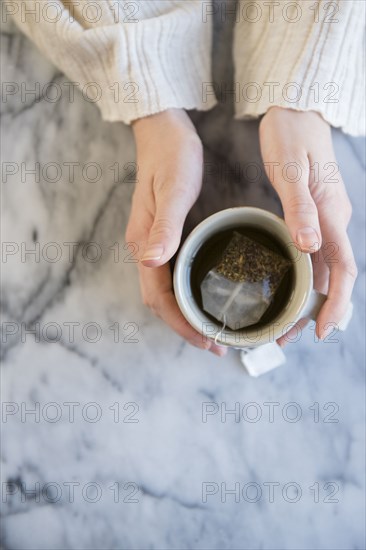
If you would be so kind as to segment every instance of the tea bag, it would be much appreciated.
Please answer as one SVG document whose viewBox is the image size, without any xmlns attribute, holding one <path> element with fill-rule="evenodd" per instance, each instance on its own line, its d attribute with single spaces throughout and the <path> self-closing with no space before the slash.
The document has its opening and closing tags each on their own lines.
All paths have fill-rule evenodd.
<svg viewBox="0 0 366 550">
<path fill-rule="evenodd" d="M 270 305 L 283 277 L 290 267 L 291 262 L 287 259 L 263 245 L 238 232 L 234 231 L 231 239 L 223 254 L 219 263 L 207 273 L 201 284 L 201 290 L 203 305 L 203 309 L 225 325 L 234 330 L 245 328 L 258 322 Z"/>
</svg>

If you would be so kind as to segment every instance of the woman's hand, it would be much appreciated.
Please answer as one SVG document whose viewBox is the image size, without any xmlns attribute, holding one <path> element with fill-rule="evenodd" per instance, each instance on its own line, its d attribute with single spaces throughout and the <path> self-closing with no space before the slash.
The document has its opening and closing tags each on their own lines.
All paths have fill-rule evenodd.
<svg viewBox="0 0 366 550">
<path fill-rule="evenodd" d="M 314 279 L 315 289 L 328 294 L 328 298 L 324 304 L 317 318 L 316 331 L 318 337 L 324 339 L 341 320 L 345 315 L 357 274 L 356 266 L 350 242 L 347 233 L 347 227 L 351 217 L 351 205 L 337 166 L 332 144 L 330 127 L 317 112 L 299 112 L 294 110 L 272 107 L 260 122 L 260 143 L 262 155 L 268 177 L 280 197 L 286 221 L 293 240 L 303 252 L 313 252 Z"/>
<path fill-rule="evenodd" d="M 203 170 L 203 150 L 201 142 L 186 112 L 182 110 L 173 109 L 138 120 L 132 125 L 137 146 L 138 180 L 133 197 L 131 213 L 126 232 L 126 241 L 136 242 L 142 250 L 138 267 L 143 302 L 159 317 L 188 342 L 202 349 L 207 349 L 220 356 L 226 354 L 226 349 L 215 344 L 198 333 L 185 319 L 180 311 L 174 296 L 172 286 L 172 279 L 169 261 L 176 252 L 180 242 L 184 221 L 201 190 Z"/>
</svg>

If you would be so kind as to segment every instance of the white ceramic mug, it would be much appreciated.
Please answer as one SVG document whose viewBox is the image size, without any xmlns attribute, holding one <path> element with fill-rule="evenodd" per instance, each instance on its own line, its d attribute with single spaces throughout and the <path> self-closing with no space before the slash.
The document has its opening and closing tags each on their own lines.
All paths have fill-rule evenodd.
<svg viewBox="0 0 366 550">
<path fill-rule="evenodd" d="M 327 297 L 313 289 L 313 272 L 310 254 L 301 252 L 294 244 L 284 221 L 272 213 L 255 207 L 237 207 L 221 211 L 209 217 L 199 224 L 186 239 L 178 255 L 174 271 L 173 283 L 177 302 L 184 316 L 191 325 L 206 338 L 213 340 L 218 344 L 238 348 L 253 348 L 274 342 L 281 336 L 287 333 L 299 319 L 306 317 L 314 320 Z M 215 234 L 232 229 L 245 226 L 265 231 L 271 235 L 284 246 L 293 265 L 294 281 L 291 292 L 284 306 L 273 320 L 257 329 L 249 327 L 235 331 L 228 329 L 223 329 L 222 324 L 213 321 L 197 303 L 193 295 L 191 285 L 191 269 L 196 256 L 203 244 Z M 343 321 L 344 326 L 349 319 Z"/>
</svg>

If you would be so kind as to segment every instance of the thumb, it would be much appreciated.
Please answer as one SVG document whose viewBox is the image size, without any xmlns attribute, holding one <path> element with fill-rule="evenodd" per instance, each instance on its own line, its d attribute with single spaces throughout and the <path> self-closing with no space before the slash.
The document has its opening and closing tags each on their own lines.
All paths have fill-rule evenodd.
<svg viewBox="0 0 366 550">
<path fill-rule="evenodd" d="M 310 169 L 302 166 L 300 176 L 296 178 L 296 181 L 283 178 L 270 178 L 272 183 L 280 198 L 284 212 L 285 220 L 293 240 L 302 251 L 307 252 L 314 252 L 320 248 L 321 244 L 321 234 L 317 208 L 310 191 L 309 186 Z"/>
<path fill-rule="evenodd" d="M 147 245 L 142 256 L 141 260 L 143 264 L 149 267 L 158 267 L 168 262 L 177 250 L 180 243 L 184 222 L 189 211 L 193 204 L 194 200 L 188 188 L 179 189 L 172 184 L 169 188 L 161 192 L 156 199 L 156 211 L 152 227 L 149 233 Z"/>
</svg>

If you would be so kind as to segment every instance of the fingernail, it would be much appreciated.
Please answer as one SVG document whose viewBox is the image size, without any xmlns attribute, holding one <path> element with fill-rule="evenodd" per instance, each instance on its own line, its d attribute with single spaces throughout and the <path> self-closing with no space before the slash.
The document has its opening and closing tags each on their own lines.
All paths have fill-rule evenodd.
<svg viewBox="0 0 366 550">
<path fill-rule="evenodd" d="M 163 254 L 164 250 L 164 249 L 163 245 L 159 244 L 153 244 L 155 245 L 148 246 L 141 259 L 141 261 L 145 261 L 160 260 Z"/>
<path fill-rule="evenodd" d="M 302 249 L 308 249 L 314 248 L 314 252 L 315 250 L 314 245 L 319 244 L 319 238 L 317 232 L 311 227 L 305 227 L 298 230 L 297 235 L 297 241 Z"/>
<path fill-rule="evenodd" d="M 325 328 L 320 336 L 320 339 L 323 340 L 324 340 L 334 331 L 335 327 L 332 325 L 330 325 Z"/>
</svg>

